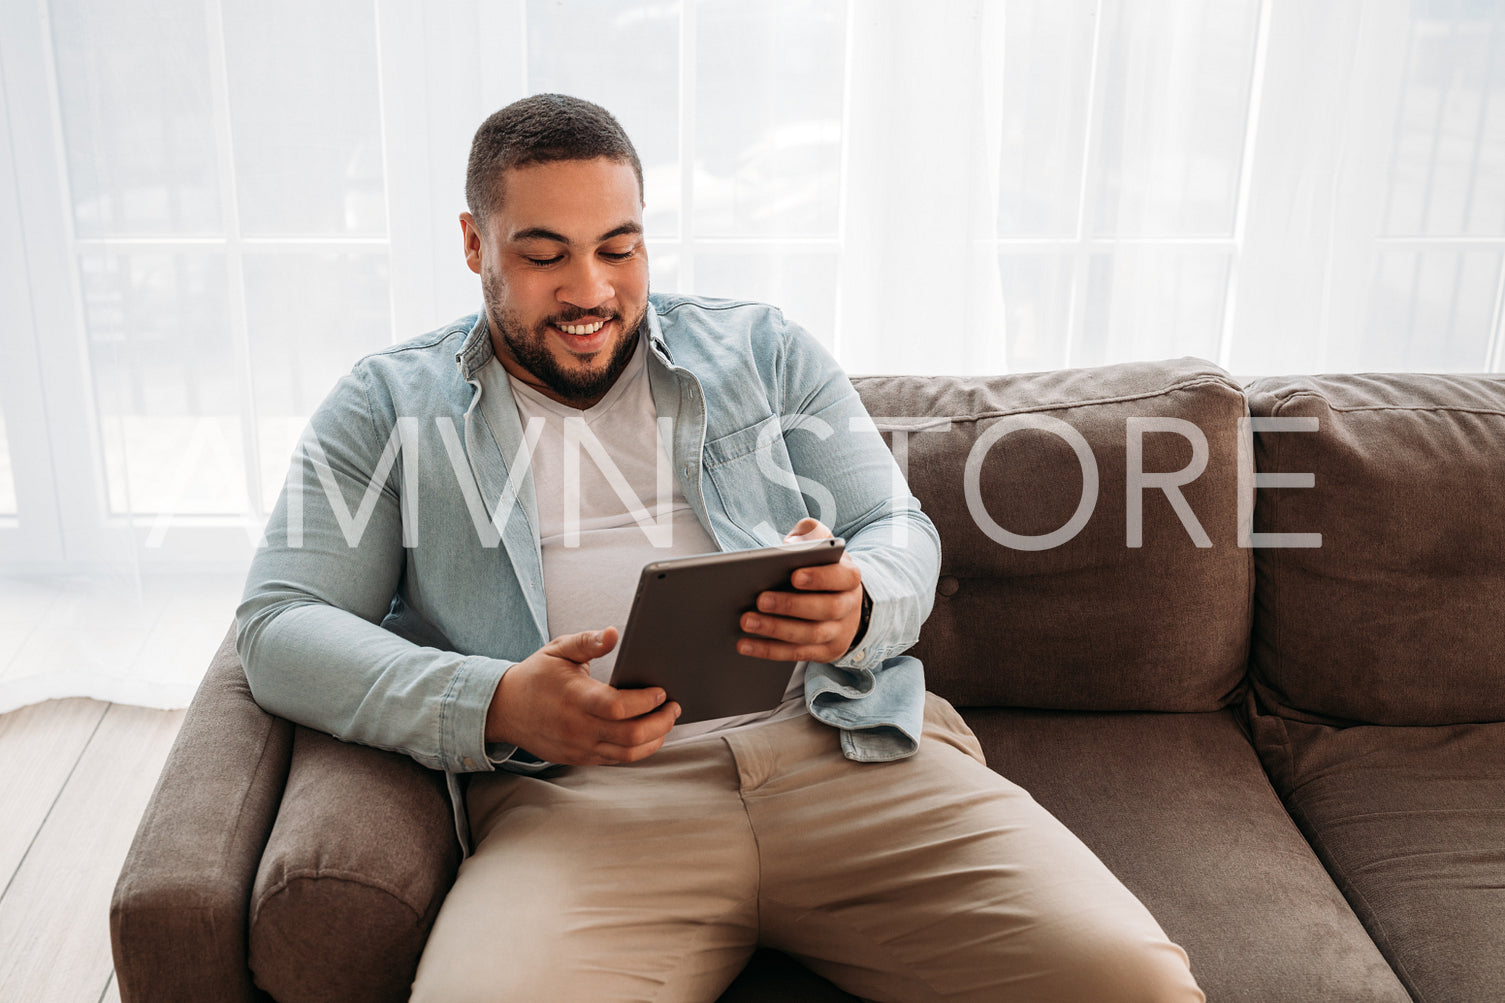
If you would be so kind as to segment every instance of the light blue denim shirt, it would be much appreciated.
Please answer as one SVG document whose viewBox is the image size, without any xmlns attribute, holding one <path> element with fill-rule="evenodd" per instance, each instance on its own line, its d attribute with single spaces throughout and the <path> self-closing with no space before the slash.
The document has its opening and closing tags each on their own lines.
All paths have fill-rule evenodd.
<svg viewBox="0 0 1505 1003">
<path fill-rule="evenodd" d="M 494 410 L 510 419 L 495 427 L 483 417 L 479 371 L 494 355 L 482 312 L 360 360 L 337 384 L 309 422 L 255 558 L 237 614 L 237 645 L 255 699 L 268 711 L 347 740 L 404 753 L 426 766 L 447 771 L 461 845 L 468 843 L 457 774 L 496 769 L 533 772 L 549 766 L 519 750 L 484 742 L 485 715 L 502 674 L 548 641 L 538 522 L 524 431 L 513 406 Z M 914 643 L 931 608 L 939 564 L 939 536 L 910 492 L 845 374 L 814 338 L 768 305 L 654 294 L 647 313 L 650 388 L 660 419 L 671 418 L 675 477 L 702 524 L 723 551 L 775 544 L 800 519 L 813 514 L 845 540 L 873 603 L 869 627 L 854 649 L 834 664 L 810 663 L 806 675 L 806 704 L 815 718 L 840 730 L 843 754 L 860 762 L 901 759 L 918 749 L 924 705 L 923 669 L 917 659 L 900 654 Z"/>
</svg>

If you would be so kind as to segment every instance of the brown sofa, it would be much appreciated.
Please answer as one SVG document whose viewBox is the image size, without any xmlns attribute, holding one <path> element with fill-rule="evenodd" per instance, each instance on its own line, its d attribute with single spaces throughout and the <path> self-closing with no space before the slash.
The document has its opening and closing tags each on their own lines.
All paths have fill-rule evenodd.
<svg viewBox="0 0 1505 1003">
<path fill-rule="evenodd" d="M 1209 363 L 1190 360 L 991 378 L 870 377 L 854 382 L 907 466 L 912 487 L 940 529 L 944 554 L 935 608 L 917 648 L 933 689 L 963 709 L 996 769 L 1020 783 L 1092 846 L 1186 950 L 1211 1001 L 1473 1001 L 1505 999 L 1505 377 L 1345 376 L 1258 380 L 1245 388 Z M 121 873 L 110 916 L 122 1000 L 400 1000 L 458 860 L 441 779 L 400 756 L 341 743 L 265 714 L 253 703 L 228 638 L 197 695 Z M 785 956 L 761 951 L 723 1000 L 851 1000 Z M 1246 534 L 1320 534 L 1320 547 L 1241 547 Z M 1080 529 L 1058 545 L 1022 550 L 1006 534 L 1041 537 L 1067 526 Z M 1247 415 L 1300 422 L 1243 431 Z M 1143 538 L 1131 547 L 1137 498 Z M 1176 481 L 1183 505 L 1159 485 Z"/>
</svg>

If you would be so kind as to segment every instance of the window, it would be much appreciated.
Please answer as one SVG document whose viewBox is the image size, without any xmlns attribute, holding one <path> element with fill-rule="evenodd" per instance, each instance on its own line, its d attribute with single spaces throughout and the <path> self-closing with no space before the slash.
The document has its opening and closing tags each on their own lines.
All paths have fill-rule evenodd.
<svg viewBox="0 0 1505 1003">
<path fill-rule="evenodd" d="M 0 44 L 6 96 L 0 132 L 0 311 L 7 337 L 0 439 L 0 552 L 9 561 L 243 562 L 282 483 L 287 455 L 310 411 L 356 357 L 477 309 L 480 293 L 458 250 L 468 138 L 486 113 L 530 91 L 564 90 L 603 102 L 622 119 L 645 161 L 648 235 L 655 288 L 773 301 L 819 336 L 852 371 L 996 372 L 1196 354 L 1243 374 L 1360 369 L 1503 370 L 1505 358 L 1505 8 L 1462 0 L 1384 0 L 1340 7 L 1255 0 L 981 0 L 927 8 L 878 2 L 526 0 L 424 4 L 414 0 L 168 0 L 149 5 L 47 0 L 16 6 Z"/>
</svg>

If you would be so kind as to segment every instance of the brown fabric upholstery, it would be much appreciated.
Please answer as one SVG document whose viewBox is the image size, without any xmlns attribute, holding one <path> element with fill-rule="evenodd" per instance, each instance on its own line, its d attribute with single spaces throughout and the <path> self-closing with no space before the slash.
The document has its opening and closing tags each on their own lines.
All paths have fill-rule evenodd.
<svg viewBox="0 0 1505 1003">
<path fill-rule="evenodd" d="M 1256 533 L 1322 533 L 1320 549 L 1256 549 L 1257 593 L 1251 674 L 1266 708 L 1319 723 L 1422 725 L 1505 720 L 1505 687 L 1498 681 L 1505 661 L 1505 419 L 1505 377 L 1376 375 L 1281 378 L 1257 381 L 1249 389 L 1251 410 L 1257 416 L 1317 418 L 1319 432 L 1257 432 L 1254 459 L 1260 472 L 1314 473 L 1315 487 L 1260 489 L 1254 513 Z"/>
<path fill-rule="evenodd" d="M 116 980 L 124 1003 L 195 1003 L 206 1000 L 259 1002 L 266 997 L 253 986 L 246 958 L 247 907 L 256 870 L 284 784 L 291 750 L 291 724 L 262 711 L 252 698 L 233 641 L 233 628 L 218 650 L 192 702 L 127 855 L 113 895 L 110 918 Z"/>
<path fill-rule="evenodd" d="M 1254 718 L 1259 752 L 1289 810 L 1416 1001 L 1424 1003 L 1457 1003 L 1500 998 L 1505 982 L 1505 723 L 1418 728 L 1359 726 L 1341 729 L 1261 715 Z"/>
<path fill-rule="evenodd" d="M 950 416 L 950 429 L 914 432 L 907 438 L 909 483 L 942 535 L 942 568 L 935 608 L 913 653 L 925 663 L 930 688 L 959 706 L 1008 706 L 1087 710 L 1212 711 L 1235 701 L 1244 674 L 1253 578 L 1249 554 L 1236 545 L 1238 422 L 1246 413 L 1242 390 L 1211 363 L 1186 360 L 988 378 L 864 377 L 853 381 L 880 428 L 913 426 L 912 417 Z M 1194 424 L 1208 440 L 1207 468 L 1181 491 L 1213 546 L 1197 547 L 1161 490 L 1143 491 L 1143 547 L 1127 546 L 1126 438 L 1129 418 L 1173 418 Z M 1047 431 L 1020 429 L 974 452 L 974 444 L 994 426 L 1022 414 L 1042 414 L 1066 422 L 1086 439 L 1101 479 L 1096 506 L 1084 529 L 1063 545 L 1039 551 L 1014 550 L 990 537 L 966 503 L 963 474 L 970 455 L 980 464 L 979 483 L 988 519 L 1017 535 L 1045 535 L 1069 523 L 1083 495 L 1083 467 L 1067 441 Z M 1182 435 L 1151 431 L 1143 436 L 1145 472 L 1178 472 L 1192 461 L 1192 446 Z"/>
<path fill-rule="evenodd" d="M 1505 708 L 1505 629 L 1505 400 L 1505 377 L 1379 375 L 1265 379 L 1250 387 L 1251 410 L 1258 416 L 1316 418 L 1319 430 L 1256 432 L 1255 462 L 1262 473 L 1313 473 L 1315 487 L 1260 489 L 1253 517 L 1256 533 L 1322 533 L 1321 548 L 1258 550 L 1251 695 L 1246 708 L 1260 756 L 1287 808 L 1417 1001 L 1499 999 L 1505 982 L 1505 722 Z"/>
<path fill-rule="evenodd" d="M 1212 1002 L 1245 1003 L 1321 1000 L 1325 1003 L 1408 1003 L 1406 993 L 1280 804 L 1232 710 L 1199 714 L 1091 714 L 978 708 L 963 712 L 982 744 L 990 766 L 1020 785 L 1080 837 L 1151 911 L 1171 938 L 1187 949 L 1193 973 Z"/>
<path fill-rule="evenodd" d="M 459 864 L 459 850 L 443 774 L 423 768 L 406 756 L 340 742 L 328 735 L 297 727 L 286 790 L 252 890 L 249 959 L 257 983 L 282 1003 L 405 1000 L 427 935 Z"/>
</svg>

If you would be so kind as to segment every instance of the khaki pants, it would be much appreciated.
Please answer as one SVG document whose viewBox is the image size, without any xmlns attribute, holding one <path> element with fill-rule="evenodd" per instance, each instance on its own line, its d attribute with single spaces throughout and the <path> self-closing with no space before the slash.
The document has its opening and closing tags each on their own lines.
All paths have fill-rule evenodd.
<svg viewBox="0 0 1505 1003">
<path fill-rule="evenodd" d="M 465 862 L 436 922 L 417 973 L 413 1000 L 443 1003 L 474 1001 L 714 1001 L 760 944 L 781 949 L 854 994 L 873 1000 L 1201 1001 L 1183 950 L 1169 941 L 1149 913 L 1083 844 L 1019 788 L 985 767 L 976 739 L 949 703 L 930 696 L 921 750 L 911 759 L 885 764 L 853 763 L 840 755 L 837 732 L 806 716 L 671 747 L 630 766 L 565 768 L 544 778 L 489 773 L 473 778 L 468 805 L 478 851 Z"/>
</svg>

